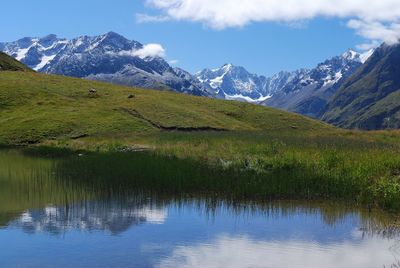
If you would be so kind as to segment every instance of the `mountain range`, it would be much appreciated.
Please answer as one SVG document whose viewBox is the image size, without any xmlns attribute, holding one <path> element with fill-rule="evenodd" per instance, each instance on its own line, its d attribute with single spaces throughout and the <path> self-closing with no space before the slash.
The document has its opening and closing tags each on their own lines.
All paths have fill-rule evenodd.
<svg viewBox="0 0 400 268">
<path fill-rule="evenodd" d="M 183 79 L 180 70 L 173 69 L 163 58 L 156 56 L 148 56 L 138 53 L 144 46 L 139 42 L 129 40 L 114 32 L 110 32 L 103 35 L 93 37 L 83 36 L 70 40 L 58 38 L 56 35 L 51 35 L 41 38 L 33 38 L 27 37 L 14 42 L 4 43 L 0 43 L 0 49 L 38 72 L 63 75 L 110 82 L 123 85 L 134 86 L 156 89 L 171 89 L 179 92 L 197 95 L 202 95 L 201 89 L 184 78 Z"/>
<path fill-rule="evenodd" d="M 319 118 L 323 113 L 327 103 L 342 85 L 365 61 L 372 53 L 372 50 L 362 55 L 350 50 L 340 56 L 336 56 L 317 65 L 314 69 L 306 70 L 302 70 L 289 74 L 290 80 L 278 91 L 271 98 L 264 102 L 264 105 L 282 109 L 298 113 L 312 117 Z"/>
<path fill-rule="evenodd" d="M 302 69 L 291 72 L 281 72 L 271 77 L 259 76 L 255 74 L 251 74 L 242 67 L 226 64 L 217 69 L 205 69 L 195 74 L 195 77 L 202 83 L 202 88 L 219 98 L 240 100 L 257 103 L 298 113 L 312 117 L 319 118 L 323 112 L 329 99 L 333 96 L 343 83 L 348 78 L 365 62 L 372 53 L 372 50 L 362 54 L 350 50 L 342 55 L 334 57 L 319 64 L 313 69 Z"/>
<path fill-rule="evenodd" d="M 172 91 L 221 99 L 245 101 L 294 112 L 323 120 L 342 127 L 372 129 L 397 127 L 397 105 L 386 114 L 378 112 L 379 116 L 370 111 L 372 105 L 375 112 L 385 107 L 377 103 L 386 97 L 392 99 L 398 88 L 396 53 L 398 46 L 383 45 L 375 51 L 371 50 L 362 54 L 351 50 L 320 63 L 313 69 L 300 69 L 292 72 L 282 71 L 270 77 L 250 73 L 244 67 L 227 64 L 215 69 L 205 69 L 193 74 L 179 68 L 173 68 L 161 57 L 141 54 L 144 45 L 136 41 L 129 40 L 113 31 L 102 35 L 93 37 L 83 36 L 70 40 L 51 35 L 41 38 L 24 38 L 14 42 L 0 43 L 0 49 L 38 72 L 57 74 L 95 80 L 105 81 L 117 84 Z M 368 95 L 368 100 L 357 102 L 356 99 L 365 97 L 364 93 Z M 372 114 L 363 119 L 366 114 Z"/>
</svg>

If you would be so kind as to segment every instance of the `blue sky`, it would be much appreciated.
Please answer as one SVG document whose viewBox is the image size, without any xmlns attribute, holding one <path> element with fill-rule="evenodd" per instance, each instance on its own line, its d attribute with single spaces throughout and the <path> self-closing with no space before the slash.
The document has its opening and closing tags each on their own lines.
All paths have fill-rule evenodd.
<svg viewBox="0 0 400 268">
<path fill-rule="evenodd" d="M 192 20 L 187 18 L 179 19 L 170 16 L 161 22 L 138 22 L 136 14 L 147 14 L 157 16 L 165 16 L 170 11 L 148 4 L 159 0 L 124 0 L 115 0 L 111 1 L 97 0 L 73 0 L 65 1 L 43 0 L 15 0 L 2 2 L 2 9 L 8 11 L 2 13 L 2 21 L 7 23 L 0 28 L 0 42 L 13 41 L 26 36 L 33 36 L 38 37 L 53 33 L 61 37 L 71 38 L 81 35 L 97 35 L 110 31 L 114 31 L 142 43 L 160 43 L 166 50 L 166 59 L 179 61 L 176 65 L 189 71 L 194 72 L 206 67 L 212 68 L 220 66 L 227 62 L 246 67 L 249 71 L 266 75 L 271 75 L 282 70 L 292 70 L 311 67 L 328 58 L 342 53 L 350 48 L 354 48 L 365 41 L 365 37 L 356 34 L 355 30 L 349 27 L 345 18 L 334 16 L 313 16 L 309 19 L 301 19 L 283 23 L 275 20 L 261 19 L 257 22 L 246 22 L 239 25 L 217 27 L 213 24 L 202 18 Z"/>
</svg>

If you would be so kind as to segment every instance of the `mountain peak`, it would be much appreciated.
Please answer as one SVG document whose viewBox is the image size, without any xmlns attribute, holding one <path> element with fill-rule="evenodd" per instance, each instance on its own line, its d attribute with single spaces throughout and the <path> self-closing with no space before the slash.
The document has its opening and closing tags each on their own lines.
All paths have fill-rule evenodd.
<svg viewBox="0 0 400 268">
<path fill-rule="evenodd" d="M 55 34 L 51 34 L 47 35 L 39 39 L 41 40 L 56 39 L 57 39 L 57 35 Z"/>
<path fill-rule="evenodd" d="M 38 41 L 42 46 L 47 47 L 51 45 L 58 40 L 57 35 L 53 34 L 50 34 L 46 36 L 39 39 L 39 41 Z"/>
<path fill-rule="evenodd" d="M 361 63 L 365 63 L 372 55 L 374 53 L 375 49 L 371 49 L 369 50 L 364 52 L 360 54 L 360 57 Z"/>
<path fill-rule="evenodd" d="M 113 31 L 110 31 L 102 35 L 102 37 L 115 38 L 124 38 L 124 39 L 126 38 L 121 35 Z"/>
<path fill-rule="evenodd" d="M 359 59 L 360 55 L 359 53 L 351 49 L 347 50 L 344 54 L 343 52 L 342 57 L 348 60 L 355 60 Z"/>
<path fill-rule="evenodd" d="M 349 50 L 342 54 L 342 57 L 347 60 L 352 61 L 358 61 L 362 63 L 365 63 L 372 54 L 373 54 L 374 50 L 375 49 L 371 49 L 367 51 L 360 53 L 361 52 L 357 52 L 351 49 L 349 49 Z"/>
<path fill-rule="evenodd" d="M 78 44 L 85 43 L 89 43 L 89 50 L 99 49 L 103 51 L 118 52 L 124 50 L 131 50 L 134 48 L 142 47 L 142 44 L 135 41 L 131 41 L 119 34 L 111 31 L 101 35 L 92 37 L 82 36 L 76 40 L 79 40 Z"/>
<path fill-rule="evenodd" d="M 111 31 L 99 36 L 101 42 L 106 42 L 110 41 L 111 42 L 124 43 L 129 42 L 129 40 L 123 36 L 115 32 L 113 32 Z"/>
<path fill-rule="evenodd" d="M 223 70 L 227 72 L 227 71 L 231 70 L 234 66 L 234 65 L 230 63 L 227 63 L 223 65 L 222 68 Z"/>
</svg>

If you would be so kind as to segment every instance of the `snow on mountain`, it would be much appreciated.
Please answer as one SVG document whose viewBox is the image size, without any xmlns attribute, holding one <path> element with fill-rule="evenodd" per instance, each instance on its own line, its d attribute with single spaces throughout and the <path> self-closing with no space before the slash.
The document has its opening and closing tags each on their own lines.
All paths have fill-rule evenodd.
<svg viewBox="0 0 400 268">
<path fill-rule="evenodd" d="M 337 56 L 317 65 L 315 69 L 297 71 L 291 74 L 290 82 L 289 79 L 286 84 L 282 84 L 281 90 L 276 90 L 272 97 L 262 103 L 265 105 L 295 112 L 317 118 L 323 113 L 327 102 L 337 91 L 344 82 L 348 78 L 365 62 L 372 53 L 371 50 L 363 54 L 350 50 L 339 56 Z"/>
<path fill-rule="evenodd" d="M 231 65 L 233 64 L 225 64 L 220 68 L 209 70 L 211 69 L 205 69 L 195 74 L 195 77 L 198 79 L 202 86 L 209 94 L 219 98 L 231 100 L 240 100 L 252 102 L 264 101 L 269 96 L 266 90 L 267 79 L 263 76 L 252 74 L 242 67 Z"/>
<path fill-rule="evenodd" d="M 360 61 L 364 64 L 372 55 L 375 51 L 375 49 L 371 49 L 361 54 L 360 55 Z"/>
<path fill-rule="evenodd" d="M 205 69 L 195 74 L 195 76 L 201 84 L 203 89 L 207 91 L 209 95 L 222 99 L 237 100 L 261 104 L 300 113 L 313 117 L 319 117 L 326 105 L 327 100 L 333 96 L 345 80 L 353 74 L 372 54 L 373 50 L 361 54 L 352 50 L 351 49 L 339 56 L 335 57 L 317 65 L 315 69 L 302 69 L 291 72 L 281 72 L 271 77 L 260 76 L 250 73 L 242 67 L 226 64 L 219 68 L 213 69 Z"/>
<path fill-rule="evenodd" d="M 362 64 L 366 62 L 371 55 L 372 55 L 375 50 L 376 49 L 371 49 L 362 53 L 359 53 L 350 49 L 351 50 L 349 50 L 343 54 L 342 53 L 342 58 L 349 61 L 357 61 L 362 63 Z"/>
<path fill-rule="evenodd" d="M 110 32 L 103 35 L 91 37 L 83 36 L 70 40 L 57 38 L 54 34 L 41 38 L 24 38 L 15 42 L 5 43 L 0 43 L 0 49 L 37 71 L 47 73 L 57 74 L 110 82 L 131 86 L 138 86 L 148 88 L 167 88 L 180 92 L 196 95 L 203 95 L 202 90 L 178 73 L 161 57 L 163 53 L 163 48 L 155 44 L 143 45 L 136 41 L 129 40 L 114 32 Z"/>
</svg>

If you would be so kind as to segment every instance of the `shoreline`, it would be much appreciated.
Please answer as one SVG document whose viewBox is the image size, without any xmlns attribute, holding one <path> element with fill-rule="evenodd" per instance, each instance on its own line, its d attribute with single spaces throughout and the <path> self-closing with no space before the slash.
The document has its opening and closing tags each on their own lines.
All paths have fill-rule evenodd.
<svg viewBox="0 0 400 268">
<path fill-rule="evenodd" d="M 173 175 L 175 167 L 171 163 L 175 162 L 179 165 L 186 165 L 195 168 L 194 172 L 199 172 L 203 175 L 213 177 L 207 179 L 201 178 L 189 179 L 185 185 L 184 179 L 180 178 L 178 183 L 183 191 L 189 193 L 199 187 L 200 192 L 205 190 L 209 194 L 220 194 L 239 199 L 243 198 L 256 201 L 261 200 L 315 200 L 342 201 L 362 206 L 371 209 L 376 208 L 388 212 L 395 213 L 399 212 L 396 201 L 397 193 L 390 197 L 381 194 L 393 189 L 393 185 L 381 181 L 371 184 L 358 178 L 351 179 L 349 170 L 347 174 L 342 171 L 341 177 L 336 174 L 323 173 L 317 168 L 322 168 L 320 164 L 309 166 L 299 163 L 287 163 L 283 165 L 262 165 L 261 159 L 254 159 L 255 163 L 240 160 L 234 161 L 219 159 L 219 161 L 200 160 L 193 156 L 184 158 L 171 152 L 167 153 L 156 148 L 136 151 L 117 148 L 106 151 L 77 150 L 72 148 L 67 148 L 31 145 L 25 146 L 3 146 L 0 149 L 15 149 L 31 156 L 57 158 L 62 158 L 68 156 L 79 156 L 75 159 L 98 158 L 107 163 L 106 157 L 119 158 L 128 165 L 130 156 L 139 155 L 145 155 L 146 161 L 152 161 L 152 157 L 167 163 L 163 168 L 170 169 Z M 178 172 L 177 176 L 190 176 L 191 169 L 182 174 Z M 121 163 L 110 163 L 116 165 L 120 167 Z M 218 184 L 213 181 L 219 179 Z M 169 190 L 173 191 L 173 184 Z M 259 161 L 258 166 L 254 164 Z"/>
</svg>

